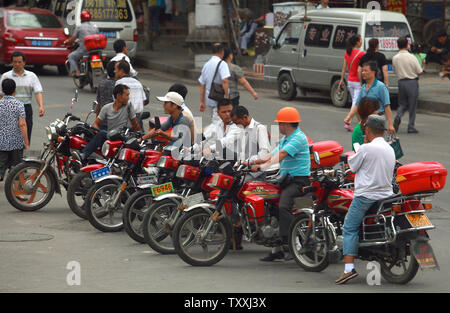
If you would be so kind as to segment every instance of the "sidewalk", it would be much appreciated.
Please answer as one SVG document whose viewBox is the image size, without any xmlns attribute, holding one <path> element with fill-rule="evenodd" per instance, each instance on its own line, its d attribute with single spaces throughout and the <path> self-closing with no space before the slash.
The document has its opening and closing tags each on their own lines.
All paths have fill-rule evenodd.
<svg viewBox="0 0 450 313">
<path fill-rule="evenodd" d="M 184 42 L 184 37 L 175 37 L 171 40 L 159 40 L 154 43 L 154 50 L 138 50 L 137 54 L 133 61 L 137 67 L 142 67 L 197 81 L 201 73 L 201 69 L 194 68 L 194 57 L 190 52 L 187 46 Z M 437 69 L 430 65 L 430 70 L 420 77 L 419 86 L 419 97 L 418 110 L 422 112 L 450 114 L 450 80 L 438 77 Z M 252 68 L 247 67 L 243 67 L 247 79 L 252 86 L 257 89 L 277 89 L 276 83 L 269 83 L 254 73 Z M 142 42 L 139 47 L 143 47 Z"/>
</svg>

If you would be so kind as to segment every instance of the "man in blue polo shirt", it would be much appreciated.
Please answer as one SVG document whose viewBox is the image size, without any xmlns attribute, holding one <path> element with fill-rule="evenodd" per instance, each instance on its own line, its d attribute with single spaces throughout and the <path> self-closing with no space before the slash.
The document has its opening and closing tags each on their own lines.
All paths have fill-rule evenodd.
<svg viewBox="0 0 450 313">
<path fill-rule="evenodd" d="M 252 171 L 257 171 L 268 167 L 274 164 L 280 163 L 280 176 L 289 175 L 287 183 L 283 187 L 279 203 L 279 229 L 282 240 L 282 244 L 287 244 L 288 230 L 293 217 L 292 212 L 292 208 L 294 204 L 294 199 L 303 195 L 301 188 L 310 184 L 309 178 L 311 165 L 308 138 L 298 127 L 300 121 L 300 116 L 297 110 L 291 107 L 285 107 L 278 112 L 276 122 L 278 122 L 280 133 L 284 135 L 281 140 L 277 148 L 270 154 L 252 162 L 248 165 L 252 165 Z M 275 247 L 269 255 L 261 259 L 261 261 L 272 261 L 283 258 L 284 254 L 280 246 Z"/>
<path fill-rule="evenodd" d="M 393 124 L 392 113 L 390 106 L 390 98 L 388 89 L 384 83 L 376 79 L 375 74 L 376 76 L 377 66 L 376 62 L 371 61 L 363 64 L 362 67 L 362 77 L 365 83 L 362 87 L 361 91 L 355 105 L 344 120 L 344 121 L 348 126 L 353 119 L 354 116 L 357 112 L 357 107 L 361 99 L 365 97 L 376 98 L 380 103 L 380 107 L 378 113 L 380 115 L 385 115 L 388 123 L 388 132 L 394 135 L 395 131 Z"/>
</svg>

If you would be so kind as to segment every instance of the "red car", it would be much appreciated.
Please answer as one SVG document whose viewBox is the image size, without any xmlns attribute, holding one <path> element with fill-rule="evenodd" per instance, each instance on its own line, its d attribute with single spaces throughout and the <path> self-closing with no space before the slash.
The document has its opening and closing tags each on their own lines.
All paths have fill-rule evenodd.
<svg viewBox="0 0 450 313">
<path fill-rule="evenodd" d="M 0 8 L 0 64 L 10 64 L 10 56 L 15 51 L 20 51 L 24 53 L 26 57 L 26 64 L 39 66 L 46 65 L 57 65 L 59 74 L 63 75 L 67 75 L 67 70 L 64 64 L 70 52 L 64 44 L 64 42 L 67 38 L 63 25 L 57 17 L 49 11 L 35 8 Z"/>
</svg>

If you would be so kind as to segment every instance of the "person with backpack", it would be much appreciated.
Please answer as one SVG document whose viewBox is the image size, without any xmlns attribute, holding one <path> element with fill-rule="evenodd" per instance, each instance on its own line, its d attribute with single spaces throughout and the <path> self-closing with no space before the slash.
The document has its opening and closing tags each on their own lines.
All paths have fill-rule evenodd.
<svg viewBox="0 0 450 313">
<path fill-rule="evenodd" d="M 362 69 L 361 65 L 371 61 L 377 62 L 377 70 L 375 75 L 376 79 L 382 82 L 389 88 L 389 80 L 388 65 L 387 60 L 384 54 L 379 51 L 379 40 L 376 38 L 371 38 L 368 43 L 369 46 L 365 54 L 361 59 L 359 65 L 358 72 L 360 73 Z"/>
<path fill-rule="evenodd" d="M 355 35 L 347 39 L 346 46 L 346 50 L 344 56 L 344 61 L 341 73 L 341 77 L 339 85 L 340 90 L 344 90 L 344 79 L 347 67 L 349 71 L 348 78 L 347 87 L 352 99 L 352 107 L 356 106 L 356 100 L 358 99 L 361 88 L 361 78 L 358 69 L 361 59 L 365 53 L 359 49 L 361 48 L 362 44 L 362 39 L 360 35 Z M 347 122 L 344 126 L 348 131 L 352 131 L 351 125 L 351 119 L 348 124 Z"/>
</svg>

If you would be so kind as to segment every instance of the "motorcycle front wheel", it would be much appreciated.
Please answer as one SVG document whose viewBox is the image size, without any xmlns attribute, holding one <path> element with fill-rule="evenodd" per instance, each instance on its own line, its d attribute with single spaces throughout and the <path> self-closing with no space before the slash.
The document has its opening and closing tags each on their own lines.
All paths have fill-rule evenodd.
<svg viewBox="0 0 450 313">
<path fill-rule="evenodd" d="M 19 210 L 24 211 L 35 211 L 40 209 L 47 205 L 54 195 L 56 182 L 52 175 L 47 171 L 44 172 L 38 182 L 36 182 L 37 177 L 41 174 L 41 163 L 37 162 L 27 162 L 23 163 L 20 163 L 10 170 L 5 182 L 5 194 L 9 203 Z"/>
<path fill-rule="evenodd" d="M 67 191 L 67 201 L 71 210 L 75 214 L 80 218 L 87 219 L 85 208 L 85 204 L 88 190 L 94 183 L 90 176 L 90 173 L 84 172 L 80 172 L 73 177 L 70 181 Z"/>
<path fill-rule="evenodd" d="M 231 224 L 228 218 L 220 218 L 215 221 L 204 239 L 201 238 L 211 219 L 211 214 L 203 209 L 195 209 L 184 214 L 178 221 L 175 226 L 173 233 L 173 242 L 176 252 L 181 259 L 192 266 L 211 266 L 223 259 L 228 252 L 231 241 Z"/>
<path fill-rule="evenodd" d="M 172 229 L 169 224 L 170 219 L 173 218 L 174 212 L 179 209 L 180 203 L 170 199 L 165 199 L 153 203 L 145 214 L 143 224 L 143 233 L 146 243 L 154 250 L 162 254 L 175 254 L 175 249 L 172 238 Z"/>
<path fill-rule="evenodd" d="M 417 261 L 412 253 L 411 248 L 410 242 L 404 244 L 401 248 L 393 248 L 396 255 L 389 259 L 384 258 L 378 260 L 380 267 L 382 277 L 391 283 L 398 284 L 405 284 L 412 280 L 416 276 L 419 266 Z"/>
<path fill-rule="evenodd" d="M 124 208 L 123 217 L 123 222 L 126 233 L 134 240 L 139 243 L 145 243 L 145 240 L 143 232 L 143 222 L 145 213 L 149 210 L 153 201 L 153 196 L 150 190 L 140 190 L 132 195 L 127 201 Z"/>
<path fill-rule="evenodd" d="M 117 232 L 123 230 L 123 211 L 125 203 L 129 196 L 129 192 L 125 189 L 122 194 L 116 206 L 112 203 L 121 188 L 121 183 L 110 179 L 108 179 L 97 183 L 92 186 L 87 193 L 85 209 L 89 221 L 93 227 L 103 232 Z"/>
<path fill-rule="evenodd" d="M 305 214 L 301 214 L 295 218 L 291 224 L 289 231 L 288 243 L 290 251 L 296 262 L 296 263 L 306 271 L 319 272 L 325 269 L 329 265 L 328 254 L 328 246 L 326 242 L 327 231 L 322 227 L 321 223 L 316 223 L 315 237 L 311 233 L 309 241 L 307 233 L 309 228 L 310 216 Z"/>
</svg>

